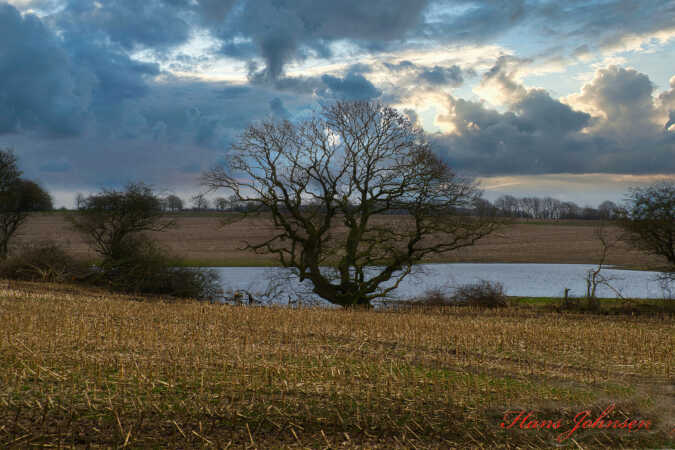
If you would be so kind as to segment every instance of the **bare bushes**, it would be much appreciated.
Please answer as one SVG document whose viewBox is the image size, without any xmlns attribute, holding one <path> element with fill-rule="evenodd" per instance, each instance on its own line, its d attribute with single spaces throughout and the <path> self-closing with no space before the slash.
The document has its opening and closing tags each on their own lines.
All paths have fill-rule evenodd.
<svg viewBox="0 0 675 450">
<path fill-rule="evenodd" d="M 415 303 L 430 307 L 441 306 L 456 305 L 457 303 L 454 298 L 443 291 L 442 289 L 435 288 L 425 291 L 421 298 L 415 299 Z"/>
<path fill-rule="evenodd" d="M 466 304 L 470 306 L 491 308 L 500 307 L 507 307 L 506 297 L 502 283 L 483 280 L 479 280 L 478 282 L 461 286 L 456 289 L 454 296 L 455 301 Z"/>
<path fill-rule="evenodd" d="M 152 241 L 142 236 L 135 236 L 124 245 L 124 249 L 117 258 L 105 258 L 98 268 L 97 281 L 116 291 L 139 294 L 148 294 L 169 295 L 177 297 L 193 298 L 201 300 L 214 300 L 222 295 L 222 290 L 216 273 L 210 270 L 191 268 L 175 267 L 171 264 L 172 258 Z"/>
<path fill-rule="evenodd" d="M 216 274 L 205 270 L 174 267 L 170 256 L 148 237 L 148 232 L 160 232 L 175 226 L 174 221 L 164 216 L 161 199 L 154 193 L 151 187 L 141 183 L 130 183 L 122 190 L 106 190 L 83 199 L 79 202 L 77 213 L 69 217 L 74 229 L 81 233 L 101 258 L 101 262 L 94 269 L 94 281 L 117 291 L 138 294 L 154 294 L 210 300 L 214 300 L 222 294 Z"/>
<path fill-rule="evenodd" d="M 74 282 L 85 278 L 91 270 L 86 263 L 71 256 L 57 244 L 52 242 L 43 242 L 38 244 L 27 245 L 18 249 L 7 259 L 0 264 L 0 277 L 18 280 L 48 282 Z"/>
<path fill-rule="evenodd" d="M 74 258 L 56 243 L 46 242 L 25 246 L 15 250 L 8 259 L 0 263 L 0 277 L 15 280 L 60 283 L 81 283 L 106 287 L 114 291 L 137 294 L 153 294 L 204 300 L 215 300 L 223 295 L 216 272 L 207 270 L 176 267 L 172 266 L 172 258 L 149 240 L 136 236 L 133 242 L 128 242 L 123 253 L 117 259 L 106 259 L 96 266 Z"/>
<path fill-rule="evenodd" d="M 408 302 L 403 302 L 404 305 L 411 306 L 436 307 L 447 306 L 469 306 L 481 308 L 496 308 L 508 306 L 507 300 L 502 283 L 483 280 L 476 281 L 478 282 L 463 285 L 455 288 L 452 294 L 449 294 L 440 289 L 433 289 L 428 291 L 421 297 Z"/>
</svg>

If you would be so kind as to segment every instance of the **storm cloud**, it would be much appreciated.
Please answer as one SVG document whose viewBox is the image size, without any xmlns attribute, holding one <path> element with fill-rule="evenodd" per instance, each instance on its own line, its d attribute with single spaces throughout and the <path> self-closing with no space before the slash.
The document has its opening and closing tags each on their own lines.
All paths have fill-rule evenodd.
<svg viewBox="0 0 675 450">
<path fill-rule="evenodd" d="M 220 53 L 240 59 L 262 58 L 264 65 L 261 70 L 266 78 L 273 80 L 283 75 L 285 65 L 312 56 L 328 59 L 333 53 L 333 44 L 346 42 L 372 53 L 404 47 L 414 48 L 424 42 L 459 44 L 481 44 L 511 33 L 535 33 L 548 47 L 558 45 L 561 39 L 568 40 L 572 46 L 567 52 L 576 55 L 581 48 L 586 53 L 594 49 L 620 45 L 624 38 L 636 35 L 675 30 L 675 7 L 670 0 L 643 2 L 619 0 L 572 0 L 564 2 L 513 0 L 375 0 L 368 2 L 357 0 L 203 0 L 119 0 L 100 2 L 89 0 L 35 0 L 21 2 L 27 7 L 45 8 L 58 11 L 49 18 L 57 27 L 78 30 L 93 35 L 101 35 L 126 49 L 147 48 L 160 52 L 188 41 L 194 29 L 207 29 L 217 41 Z"/>
<path fill-rule="evenodd" d="M 453 167 L 485 175 L 604 172 L 611 173 L 659 173 L 675 171 L 675 132 L 663 132 L 666 121 L 660 123 L 662 104 L 653 97 L 653 85 L 647 76 L 636 71 L 613 66 L 597 72 L 593 80 L 582 88 L 582 92 L 567 99 L 573 105 L 585 106 L 593 115 L 555 99 L 542 89 L 526 89 L 508 74 L 502 60 L 486 73 L 484 82 L 496 82 L 506 93 L 505 98 L 510 99 L 507 112 L 501 112 L 487 107 L 484 103 L 449 97 L 451 114 L 445 119 L 454 127 L 454 131 L 445 135 L 436 134 L 433 139 L 439 152 Z M 661 97 L 668 97 L 673 92 L 672 88 Z"/>
<path fill-rule="evenodd" d="M 432 68 L 422 71 L 419 76 L 421 80 L 425 81 L 433 85 L 445 85 L 458 86 L 462 84 L 464 80 L 460 67 L 456 65 L 447 68 L 436 66 Z"/>
<path fill-rule="evenodd" d="M 224 83 L 173 80 L 165 83 L 151 86 L 143 97 L 125 102 L 128 112 L 116 118 L 108 118 L 107 126 L 116 128 L 115 132 L 101 132 L 95 128 L 78 136 L 64 137 L 57 141 L 41 139 L 23 134 L 5 135 L 0 142 L 16 149 L 26 176 L 68 189 L 96 188 L 122 185 L 129 181 L 142 180 L 165 189 L 194 188 L 202 171 L 209 169 L 220 159 L 246 126 L 258 120 L 289 117 L 290 111 L 300 111 L 308 100 L 291 94 L 283 94 L 265 89 L 234 86 Z"/>
<path fill-rule="evenodd" d="M 675 6 L 672 1 L 576 0 L 557 2 L 531 0 L 376 0 L 369 2 L 353 0 L 109 0 L 0 0 L 0 64 L 0 147 L 13 146 L 27 175 L 63 189 L 118 184 L 137 178 L 165 186 L 194 184 L 199 172 L 218 162 L 248 123 L 268 118 L 293 120 L 309 116 L 319 103 L 336 100 L 374 99 L 397 106 L 419 126 L 432 126 L 434 147 L 453 167 L 481 175 L 610 172 L 646 174 L 675 171 L 675 79 L 661 61 L 658 70 L 646 70 L 653 48 L 668 52 L 675 36 Z M 571 66 L 563 81 L 582 80 L 561 94 L 554 82 L 545 82 L 547 70 L 565 72 Z M 642 55 L 631 69 L 631 56 Z M 532 73 L 555 58 L 556 63 Z"/>
<path fill-rule="evenodd" d="M 422 23 L 424 11 L 428 4 L 428 0 L 376 0 L 368 2 L 357 0 L 346 0 L 339 2 L 327 0 L 248 0 L 238 9 L 233 11 L 234 16 L 226 24 L 214 28 L 215 35 L 223 41 L 222 51 L 230 56 L 251 57 L 254 50 L 265 60 L 264 74 L 271 79 L 275 79 L 281 75 L 286 64 L 291 61 L 304 58 L 312 53 L 324 58 L 331 55 L 330 43 L 348 39 L 361 46 L 372 49 L 394 41 L 400 42 Z M 246 41 L 235 42 L 236 35 L 252 40 L 254 47 Z"/>
<path fill-rule="evenodd" d="M 86 114 L 93 87 L 93 80 L 74 63 L 70 55 L 62 48 L 60 40 L 36 17 L 31 15 L 22 16 L 16 9 L 9 5 L 0 3 L 0 27 L 3 31 L 3 35 L 13 37 L 0 39 L 0 134 L 20 132 L 39 132 L 57 136 L 78 134 Z"/>
<path fill-rule="evenodd" d="M 190 27 L 184 18 L 186 5 L 179 1 L 146 0 L 142 1 L 130 0 L 123 0 L 96 2 L 85 0 L 69 0 L 64 9 L 57 14 L 53 19 L 60 28 L 79 32 L 90 36 L 103 35 L 128 50 L 138 46 L 150 47 L 160 49 L 176 45 L 184 42 L 189 38 Z"/>
<path fill-rule="evenodd" d="M 321 91 L 320 95 L 326 97 L 347 100 L 368 100 L 381 96 L 381 91 L 377 88 L 361 74 L 350 73 L 343 78 L 327 75 L 322 76 L 322 81 L 328 88 Z"/>
</svg>

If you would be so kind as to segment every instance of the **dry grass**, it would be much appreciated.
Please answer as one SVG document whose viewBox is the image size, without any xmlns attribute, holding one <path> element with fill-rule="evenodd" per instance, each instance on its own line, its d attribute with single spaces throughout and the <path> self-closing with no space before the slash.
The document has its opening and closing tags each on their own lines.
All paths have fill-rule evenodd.
<svg viewBox="0 0 675 450">
<path fill-rule="evenodd" d="M 648 419 L 654 422 L 652 431 L 577 431 L 565 444 L 571 447 L 666 447 L 674 444 L 669 433 L 674 427 L 673 354 L 675 327 L 672 316 L 616 317 L 549 313 L 527 307 L 490 311 L 451 307 L 433 312 L 390 312 L 234 307 L 184 301 L 167 303 L 159 299 L 138 299 L 61 285 L 0 282 L 0 447 L 26 447 L 32 445 L 125 447 L 316 447 L 421 448 L 476 447 L 553 447 L 558 430 L 501 430 L 499 425 L 506 409 L 533 409 L 538 419 L 562 419 L 568 429 L 575 414 L 590 407 L 596 412 L 615 401 L 618 409 L 612 416 Z"/>
<path fill-rule="evenodd" d="M 537 222 L 533 223 L 519 222 L 492 236 L 478 242 L 475 246 L 433 258 L 429 262 L 506 262 L 529 263 L 578 263 L 597 264 L 602 247 L 594 234 L 594 222 L 567 222 Z M 278 262 L 272 257 L 265 255 L 255 255 L 250 252 L 241 250 L 243 241 L 259 242 L 269 237 L 272 231 L 271 221 L 263 219 L 249 219 L 222 227 L 220 217 L 212 215 L 178 215 L 176 219 L 178 227 L 155 236 L 161 243 L 189 264 L 200 265 L 273 265 Z M 32 215 L 22 230 L 17 243 L 49 239 L 58 242 L 75 255 L 88 258 L 95 256 L 79 235 L 70 230 L 63 213 Z M 630 249 L 623 244 L 611 249 L 606 262 L 610 264 L 638 267 L 662 265 L 663 261 L 658 258 Z M 400 216 L 384 216 L 379 219 L 384 223 L 393 220 L 401 220 Z M 610 236 L 616 236 L 618 229 L 611 227 Z"/>
</svg>

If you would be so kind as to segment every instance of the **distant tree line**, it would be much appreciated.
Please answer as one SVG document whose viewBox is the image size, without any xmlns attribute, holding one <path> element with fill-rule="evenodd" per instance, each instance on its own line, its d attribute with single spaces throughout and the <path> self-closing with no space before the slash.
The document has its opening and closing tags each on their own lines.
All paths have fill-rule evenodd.
<svg viewBox="0 0 675 450">
<path fill-rule="evenodd" d="M 603 202 L 597 207 L 581 206 L 571 201 L 563 201 L 550 197 L 517 197 L 510 195 L 504 195 L 492 202 L 483 198 L 477 199 L 472 207 L 457 208 L 456 212 L 460 215 L 471 215 L 478 214 L 514 218 L 552 220 L 574 219 L 581 220 L 612 220 L 617 218 L 618 204 L 608 200 Z M 210 200 L 200 193 L 191 197 L 189 207 L 179 196 L 171 195 L 161 199 L 161 207 L 164 212 L 201 211 L 236 212 L 240 213 L 263 209 L 265 205 L 255 205 L 237 200 L 234 196 L 224 197 L 218 197 Z M 397 209 L 388 209 L 385 214 L 407 214 L 407 209 L 402 207 Z M 317 208 L 310 202 L 306 202 L 301 208 Z M 354 201 L 353 206 L 359 206 Z"/>
<path fill-rule="evenodd" d="M 245 212 L 251 209 L 250 205 L 239 202 L 231 196 L 229 198 L 219 197 L 209 200 L 202 192 L 190 197 L 190 202 L 187 206 L 185 201 L 178 196 L 174 194 L 168 196 L 160 199 L 160 206 L 162 211 L 174 213 L 184 211 L 207 211 L 230 212 Z"/>
<path fill-rule="evenodd" d="M 503 195 L 491 203 L 483 198 L 484 203 L 480 208 L 494 208 L 497 214 L 506 217 L 536 219 L 547 219 L 552 220 L 571 219 L 594 220 L 610 220 L 616 218 L 618 207 L 613 201 L 604 201 L 596 208 L 588 206 L 583 207 L 571 201 L 563 201 L 550 197 L 515 197 L 511 195 Z"/>
</svg>

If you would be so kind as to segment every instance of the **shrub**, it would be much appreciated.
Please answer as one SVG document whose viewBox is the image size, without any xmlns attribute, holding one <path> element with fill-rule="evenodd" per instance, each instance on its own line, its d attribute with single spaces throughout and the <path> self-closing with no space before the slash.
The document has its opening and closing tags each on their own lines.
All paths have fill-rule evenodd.
<svg viewBox="0 0 675 450">
<path fill-rule="evenodd" d="M 73 257 L 56 243 L 48 242 L 24 246 L 16 251 L 6 260 L 0 263 L 0 277 L 17 280 L 62 283 L 85 283 L 104 286 L 115 291 L 138 294 L 154 294 L 203 300 L 214 300 L 223 295 L 217 274 L 209 270 L 173 267 L 169 256 L 150 241 L 141 237 L 136 237 L 133 241 L 129 240 L 124 252 L 124 257 L 116 260 L 107 259 L 97 266 L 92 266 Z"/>
<path fill-rule="evenodd" d="M 453 295 L 449 295 L 442 290 L 437 288 L 428 290 L 421 296 L 409 301 L 405 301 L 391 302 L 397 307 L 405 306 L 412 307 L 416 306 L 427 307 L 452 306 L 463 306 L 486 307 L 491 308 L 508 306 L 506 297 L 502 283 L 481 280 L 477 282 L 461 286 L 454 289 Z"/>
<path fill-rule="evenodd" d="M 507 307 L 506 297 L 502 283 L 483 280 L 478 281 L 478 282 L 461 286 L 456 289 L 453 298 L 455 302 L 469 305 L 469 306 L 493 308 L 498 307 Z"/>
<path fill-rule="evenodd" d="M 10 279 L 30 281 L 53 282 L 73 282 L 85 277 L 91 270 L 85 262 L 75 259 L 57 244 L 52 242 L 44 242 L 39 244 L 27 245 L 19 249 L 0 265 L 0 276 Z"/>
<path fill-rule="evenodd" d="M 98 281 L 112 289 L 118 291 L 137 294 L 152 294 L 167 295 L 204 300 L 213 300 L 223 293 L 216 273 L 208 270 L 175 267 L 171 266 L 171 258 L 152 241 L 142 236 L 136 236 L 132 239 L 127 239 L 120 257 L 115 259 L 106 258 L 99 267 Z"/>
<path fill-rule="evenodd" d="M 456 305 L 457 303 L 454 298 L 444 293 L 441 289 L 435 288 L 434 289 L 430 289 L 424 292 L 421 297 L 419 297 L 410 302 L 411 305 L 432 307 L 437 306 L 441 306 Z"/>
</svg>

